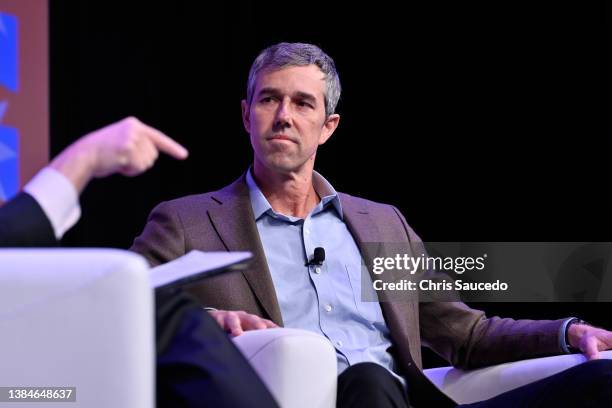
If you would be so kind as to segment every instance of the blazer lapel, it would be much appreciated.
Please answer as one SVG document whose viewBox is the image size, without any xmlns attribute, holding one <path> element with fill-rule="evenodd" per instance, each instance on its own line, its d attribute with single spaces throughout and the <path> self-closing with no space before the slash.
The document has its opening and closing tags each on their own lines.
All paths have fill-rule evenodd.
<svg viewBox="0 0 612 408">
<path fill-rule="evenodd" d="M 389 249 L 385 247 L 385 238 L 371 216 L 367 207 L 363 202 L 351 199 L 351 197 L 340 193 L 341 203 L 346 224 L 356 243 L 367 265 L 372 265 L 374 256 L 390 256 L 385 252 Z M 396 344 L 409 346 L 410 342 L 409 334 L 411 329 L 407 323 L 411 320 L 414 324 L 418 326 L 418 317 L 415 313 L 415 307 L 413 303 L 400 301 L 381 301 L 380 304 L 392 337 Z M 402 347 L 406 361 L 407 367 L 414 363 L 409 347 Z M 420 361 L 420 350 L 416 350 L 418 357 L 416 361 Z M 373 271 L 369 271 L 371 276 Z"/>
<path fill-rule="evenodd" d="M 340 198 L 344 216 L 344 220 L 358 247 L 364 261 L 368 268 L 371 278 L 375 278 L 372 274 L 372 270 L 368 267 L 373 264 L 373 258 L 381 256 L 385 256 L 384 251 L 385 249 L 381 232 L 371 216 L 365 203 L 360 200 L 353 200 L 350 196 L 340 193 Z M 384 302 L 380 302 L 384 309 Z M 380 301 L 380 295 L 377 294 Z"/>
<path fill-rule="evenodd" d="M 249 268 L 242 272 L 255 296 L 272 321 L 282 326 L 282 317 L 268 265 L 255 222 L 247 186 L 244 175 L 240 179 L 227 187 L 213 194 L 212 198 L 220 204 L 217 208 L 208 211 L 210 219 L 221 240 L 228 251 L 249 251 L 254 255 Z"/>
</svg>

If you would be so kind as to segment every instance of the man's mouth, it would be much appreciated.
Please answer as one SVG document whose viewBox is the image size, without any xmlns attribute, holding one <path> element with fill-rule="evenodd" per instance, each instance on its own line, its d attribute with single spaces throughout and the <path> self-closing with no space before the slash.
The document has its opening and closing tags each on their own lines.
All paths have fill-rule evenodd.
<svg viewBox="0 0 612 408">
<path fill-rule="evenodd" d="M 295 143 L 295 140 L 288 136 L 283 134 L 276 134 L 278 135 L 274 135 L 268 138 L 268 140 L 283 140 L 293 142 Z"/>
</svg>

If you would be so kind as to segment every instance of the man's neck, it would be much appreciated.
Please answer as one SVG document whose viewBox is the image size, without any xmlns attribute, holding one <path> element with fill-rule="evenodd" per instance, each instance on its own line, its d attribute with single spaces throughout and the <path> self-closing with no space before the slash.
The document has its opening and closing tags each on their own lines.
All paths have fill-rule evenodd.
<svg viewBox="0 0 612 408">
<path fill-rule="evenodd" d="M 285 215 L 301 218 L 305 218 L 318 203 L 320 199 L 315 190 L 312 183 L 313 169 L 302 169 L 301 171 L 288 173 L 280 173 L 269 169 L 262 165 L 255 163 L 253 167 L 253 176 L 258 186 L 272 207 L 275 212 Z"/>
</svg>

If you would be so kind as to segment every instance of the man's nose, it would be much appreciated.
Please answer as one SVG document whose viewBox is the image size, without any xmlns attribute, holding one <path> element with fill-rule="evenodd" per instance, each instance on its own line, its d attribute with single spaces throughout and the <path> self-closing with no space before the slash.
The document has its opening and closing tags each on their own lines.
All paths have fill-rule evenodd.
<svg viewBox="0 0 612 408">
<path fill-rule="evenodd" d="M 292 124 L 292 119 L 290 107 L 290 101 L 284 99 L 278 106 L 276 114 L 275 122 L 275 126 L 284 128 L 285 127 L 290 127 Z"/>
</svg>

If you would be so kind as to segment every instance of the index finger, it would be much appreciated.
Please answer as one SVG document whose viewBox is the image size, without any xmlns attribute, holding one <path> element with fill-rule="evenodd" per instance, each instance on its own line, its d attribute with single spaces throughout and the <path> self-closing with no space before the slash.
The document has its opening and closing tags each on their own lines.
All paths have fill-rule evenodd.
<svg viewBox="0 0 612 408">
<path fill-rule="evenodd" d="M 145 130 L 145 134 L 158 150 L 163 152 L 177 159 L 183 160 L 187 158 L 189 153 L 187 149 L 160 131 L 143 123 Z"/>
</svg>

